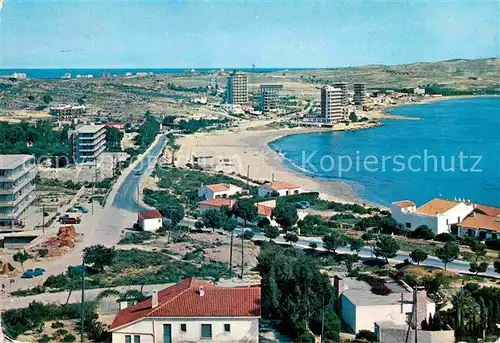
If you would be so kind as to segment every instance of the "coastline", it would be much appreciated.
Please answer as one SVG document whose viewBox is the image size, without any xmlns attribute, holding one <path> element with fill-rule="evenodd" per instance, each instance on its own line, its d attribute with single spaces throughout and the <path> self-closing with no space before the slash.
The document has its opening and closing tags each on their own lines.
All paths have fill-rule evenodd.
<svg viewBox="0 0 500 343">
<path fill-rule="evenodd" d="M 212 155 L 220 160 L 228 159 L 232 161 L 234 165 L 217 167 L 214 171 L 222 171 L 228 175 L 235 174 L 246 175 L 248 166 L 250 170 L 250 179 L 262 181 L 271 181 L 272 179 L 296 184 L 308 191 L 320 193 L 320 198 L 343 203 L 349 203 L 368 204 L 383 207 L 363 199 L 356 195 L 350 185 L 344 181 L 326 180 L 318 179 L 290 169 L 285 166 L 283 156 L 271 148 L 269 144 L 281 138 L 296 134 L 352 130 L 357 130 L 377 127 L 378 125 L 365 123 L 347 128 L 338 127 L 333 129 L 317 128 L 298 128 L 263 130 L 241 130 L 241 128 L 231 130 L 205 133 L 199 133 L 179 138 L 177 142 L 181 147 L 177 154 L 176 166 L 183 167 L 191 160 L 191 156 L 202 155 Z"/>
</svg>

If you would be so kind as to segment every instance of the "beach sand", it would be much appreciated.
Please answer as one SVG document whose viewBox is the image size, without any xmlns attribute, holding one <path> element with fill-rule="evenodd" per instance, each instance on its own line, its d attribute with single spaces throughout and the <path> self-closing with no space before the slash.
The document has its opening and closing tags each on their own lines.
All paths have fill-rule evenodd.
<svg viewBox="0 0 500 343">
<path fill-rule="evenodd" d="M 333 129 L 317 128 L 291 128 L 274 130 L 252 130 L 252 128 L 262 127 L 262 123 L 252 122 L 251 127 L 247 123 L 233 130 L 188 135 L 178 139 L 177 143 L 181 146 L 176 156 L 176 166 L 184 166 L 189 163 L 191 155 L 213 155 L 218 160 L 229 159 L 232 165 L 220 166 L 216 167 L 214 171 L 221 170 L 230 175 L 232 172 L 246 176 L 248 167 L 250 179 L 262 181 L 271 181 L 274 174 L 274 180 L 287 182 L 299 185 L 305 190 L 313 192 L 319 192 L 321 198 L 344 203 L 367 203 L 355 195 L 349 185 L 341 181 L 327 181 L 315 179 L 290 170 L 284 166 L 282 156 L 270 148 L 268 144 L 275 140 L 288 135 L 302 133 L 331 131 Z M 367 124 L 351 124 L 349 128 L 351 130 L 366 128 Z M 336 130 L 341 130 L 340 126 Z"/>
</svg>

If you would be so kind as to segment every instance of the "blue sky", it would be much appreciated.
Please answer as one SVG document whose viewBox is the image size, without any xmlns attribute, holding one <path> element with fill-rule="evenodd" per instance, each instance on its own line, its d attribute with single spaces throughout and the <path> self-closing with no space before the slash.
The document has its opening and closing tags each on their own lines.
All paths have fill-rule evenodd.
<svg viewBox="0 0 500 343">
<path fill-rule="evenodd" d="M 495 1 L 467 2 L 455 0 L 451 2 L 431 1 L 323 1 L 319 2 L 303 1 L 246 2 L 230 1 L 82 1 L 5 0 L 1 11 L 0 50 L 0 68 L 124 68 L 251 67 L 253 62 L 258 67 L 333 67 L 372 64 L 393 64 L 461 58 L 495 57 L 499 55 L 499 3 Z"/>
</svg>

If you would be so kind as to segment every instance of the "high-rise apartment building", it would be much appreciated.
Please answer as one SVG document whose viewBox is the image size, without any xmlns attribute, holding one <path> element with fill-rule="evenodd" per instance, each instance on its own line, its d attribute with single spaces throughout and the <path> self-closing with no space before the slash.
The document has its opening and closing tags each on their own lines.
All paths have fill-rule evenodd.
<svg viewBox="0 0 500 343">
<path fill-rule="evenodd" d="M 336 82 L 331 85 L 335 88 L 337 88 L 341 89 L 342 93 L 342 106 L 347 106 L 349 105 L 348 90 L 349 85 L 348 82 Z"/>
<path fill-rule="evenodd" d="M 283 85 L 261 85 L 260 88 L 261 103 L 263 108 L 263 113 L 267 113 L 278 110 L 278 108 L 280 93 L 283 89 Z"/>
<path fill-rule="evenodd" d="M 94 163 L 102 152 L 106 149 L 106 129 L 105 125 L 84 125 L 72 133 L 73 159 L 75 163 Z"/>
<path fill-rule="evenodd" d="M 0 155 L 0 231 L 12 230 L 12 227 L 20 223 L 22 215 L 34 201 L 36 196 L 34 192 L 36 187 L 35 182 L 35 178 L 37 173 L 35 165 L 35 158 L 31 155 Z"/>
<path fill-rule="evenodd" d="M 354 104 L 359 106 L 363 106 L 364 105 L 365 97 L 365 84 L 363 83 L 355 83 L 354 86 Z"/>
<path fill-rule="evenodd" d="M 239 71 L 235 71 L 228 77 L 227 88 L 227 98 L 229 103 L 233 104 L 246 105 L 248 102 L 248 75 Z"/>
<path fill-rule="evenodd" d="M 86 110 L 85 106 L 81 105 L 58 105 L 60 106 L 50 107 L 49 110 L 49 114 L 54 117 L 54 118 L 59 120 L 66 119 L 73 119 L 85 115 L 86 111 Z"/>
<path fill-rule="evenodd" d="M 321 112 L 322 116 L 326 119 L 326 121 L 331 123 L 336 122 L 342 121 L 344 118 L 343 114 L 342 97 L 342 89 L 329 86 L 324 86 L 321 90 Z"/>
</svg>

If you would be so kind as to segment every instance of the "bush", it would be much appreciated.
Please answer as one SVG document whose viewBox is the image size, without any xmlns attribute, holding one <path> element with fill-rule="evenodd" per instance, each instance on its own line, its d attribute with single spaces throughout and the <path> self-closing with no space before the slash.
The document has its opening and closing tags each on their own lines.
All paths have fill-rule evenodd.
<svg viewBox="0 0 500 343">
<path fill-rule="evenodd" d="M 377 338 L 374 332 L 367 330 L 361 330 L 356 334 L 355 339 L 360 340 L 365 340 L 369 342 L 377 342 Z"/>
<path fill-rule="evenodd" d="M 500 239 L 496 239 L 490 238 L 492 239 L 487 239 L 485 242 L 487 248 L 489 249 L 496 250 L 500 250 Z"/>
<path fill-rule="evenodd" d="M 451 241 L 456 241 L 456 237 L 452 234 L 448 233 L 443 233 L 436 235 L 434 238 L 435 241 L 437 241 L 445 243 Z"/>
<path fill-rule="evenodd" d="M 48 335 L 44 334 L 38 341 L 40 343 L 46 343 L 50 342 L 51 339 L 50 338 Z"/>
<path fill-rule="evenodd" d="M 66 329 L 60 328 L 62 329 L 58 329 L 54 332 L 53 337 L 55 339 L 60 338 L 58 337 L 62 337 L 68 334 L 68 331 Z"/>
<path fill-rule="evenodd" d="M 311 333 L 307 331 L 304 331 L 298 335 L 294 341 L 296 342 L 307 343 L 313 343 L 315 342 L 315 338 L 314 337 Z"/>
<path fill-rule="evenodd" d="M 408 236 L 412 238 L 428 240 L 433 239 L 435 236 L 432 230 L 426 225 L 422 225 L 418 227 L 414 230 L 415 231 L 410 232 Z"/>
<path fill-rule="evenodd" d="M 69 333 L 65 335 L 63 339 L 63 342 L 74 342 L 76 339 L 76 337 L 70 333 Z"/>
<path fill-rule="evenodd" d="M 54 322 L 51 325 L 52 328 L 56 329 L 63 328 L 64 326 L 64 324 L 62 322 L 58 321 Z"/>
<path fill-rule="evenodd" d="M 47 256 L 48 252 L 48 249 L 46 248 L 41 248 L 43 249 L 39 249 L 38 253 L 41 258 L 42 256 L 42 258 Z"/>
</svg>

